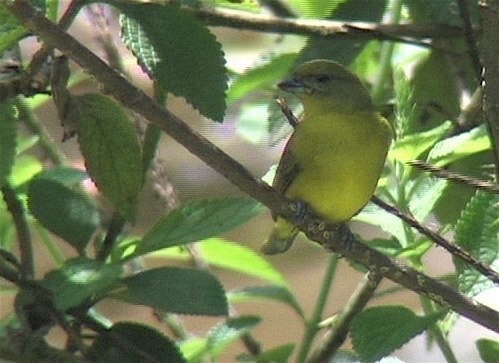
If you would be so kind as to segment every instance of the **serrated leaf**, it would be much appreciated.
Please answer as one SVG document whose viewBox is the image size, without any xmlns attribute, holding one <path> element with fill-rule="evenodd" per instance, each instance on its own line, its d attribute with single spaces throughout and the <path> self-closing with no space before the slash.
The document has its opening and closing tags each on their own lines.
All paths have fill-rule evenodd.
<svg viewBox="0 0 499 363">
<path fill-rule="evenodd" d="M 466 206 L 461 215 L 456 225 L 455 232 L 455 243 L 463 248 L 479 260 L 488 265 L 497 266 L 499 263 L 499 196 L 478 191 Z M 458 275 L 458 286 L 460 291 L 470 296 L 474 296 L 480 292 L 492 286 L 493 283 L 470 266 L 462 261 L 458 257 L 453 259 Z"/>
<path fill-rule="evenodd" d="M 136 213 L 138 194 L 142 187 L 142 160 L 140 146 L 134 129 L 123 109 L 114 100 L 99 94 L 85 94 L 87 95 L 73 97 L 79 112 L 78 139 L 88 173 L 98 188 L 113 204 L 115 208 L 127 218 L 133 221 Z"/>
<path fill-rule="evenodd" d="M 290 68 L 294 65 L 297 55 L 296 53 L 288 53 L 273 58 L 266 63 L 246 71 L 237 77 L 230 87 L 227 94 L 227 101 L 230 103 L 246 96 L 251 92 L 258 89 L 274 87 L 277 82 L 282 80 L 289 72 Z"/>
<path fill-rule="evenodd" d="M 211 265 L 232 270 L 268 281 L 274 284 L 287 287 L 287 283 L 281 273 L 272 266 L 269 262 L 249 248 L 244 246 L 239 245 L 231 241 L 227 241 L 219 238 L 212 238 L 200 241 L 197 245 L 200 249 L 204 260 Z M 175 258 L 188 259 L 192 257 L 186 252 L 179 249 L 169 248 L 158 252 L 154 255 Z"/>
<path fill-rule="evenodd" d="M 268 285 L 264 286 L 252 286 L 241 289 L 228 292 L 227 296 L 230 303 L 235 303 L 260 299 L 268 299 L 277 301 L 285 304 L 291 307 L 300 317 L 304 318 L 303 311 L 298 302 L 287 287 L 276 285 Z"/>
<path fill-rule="evenodd" d="M 481 359 L 486 363 L 497 363 L 499 360 L 499 341 L 495 340 L 485 339 L 479 339 L 476 343 Z"/>
<path fill-rule="evenodd" d="M 98 210 L 94 204 L 85 196 L 54 180 L 42 177 L 35 177 L 30 183 L 28 189 L 28 204 L 30 212 L 34 215 L 43 226 L 53 233 L 61 237 L 74 247 L 79 252 L 83 251 L 90 240 L 100 222 L 100 215 Z"/>
<path fill-rule="evenodd" d="M 139 4 L 112 1 L 111 3 L 118 8 L 129 18 L 134 21 L 127 20 L 122 30 L 125 43 L 139 59 L 140 63 L 146 67 L 163 90 L 184 98 L 204 115 L 219 122 L 223 119 L 226 106 L 225 101 L 225 94 L 227 87 L 227 79 L 224 66 L 225 62 L 220 45 L 213 34 L 193 16 L 174 5 L 164 6 L 149 3 Z"/>
<path fill-rule="evenodd" d="M 109 329 L 102 332 L 97 336 L 92 346 L 92 350 L 96 353 L 97 358 L 96 362 L 116 363 L 139 362 L 155 362 L 182 363 L 187 362 L 174 342 L 158 331 L 146 325 L 129 322 L 118 322 Z"/>
<path fill-rule="evenodd" d="M 441 125 L 427 131 L 409 135 L 401 138 L 395 142 L 394 146 L 390 151 L 389 158 L 399 160 L 397 161 L 406 162 L 415 159 L 430 148 L 439 140 L 451 130 L 452 126 L 452 122 L 448 121 Z"/>
<path fill-rule="evenodd" d="M 207 333 L 207 348 L 212 356 L 216 357 L 229 345 L 237 339 L 248 332 L 258 324 L 261 322 L 261 318 L 256 316 L 242 316 L 234 318 L 228 318 L 224 323 L 220 324 Z"/>
<path fill-rule="evenodd" d="M 467 132 L 462 133 L 456 136 L 438 142 L 431 150 L 427 158 L 427 162 L 441 167 L 467 156 L 475 154 L 490 149 L 491 145 L 489 136 L 485 125 L 481 125 Z"/>
<path fill-rule="evenodd" d="M 49 272 L 43 279 L 42 284 L 52 292 L 55 306 L 59 309 L 64 310 L 76 307 L 91 298 L 108 290 L 117 280 L 122 272 L 122 266 L 106 264 L 86 258 L 79 257 L 67 261 L 62 268 Z"/>
<path fill-rule="evenodd" d="M 166 312 L 183 314 L 219 316 L 228 314 L 228 307 L 225 292 L 219 281 L 208 271 L 202 270 L 172 267 L 165 267 L 148 270 L 137 274 L 123 281 L 127 288 L 124 298 L 131 303 L 145 305 L 160 309 Z"/>
<path fill-rule="evenodd" d="M 229 198 L 196 201 L 192 201 L 172 211 L 159 221 L 143 238 L 134 255 L 140 255 L 158 250 L 164 248 L 180 245 L 196 241 L 220 234 L 233 228 L 247 221 L 258 214 L 263 210 L 261 205 L 253 199 L 233 197 Z"/>
<path fill-rule="evenodd" d="M 445 314 L 443 313 L 437 313 L 429 316 L 421 317 L 416 315 L 409 309 L 402 306 L 380 306 L 367 309 L 360 313 L 353 321 L 350 333 L 354 349 L 360 357 L 362 361 L 374 362 L 386 356 L 406 343 L 414 337 L 420 334 L 431 326 Z"/>
<path fill-rule="evenodd" d="M 11 173 L 14 162 L 14 158 L 16 154 L 17 121 L 16 115 L 17 113 L 13 103 L 9 101 L 0 102 L 0 180 L 0 187 L 6 183 Z"/>
</svg>

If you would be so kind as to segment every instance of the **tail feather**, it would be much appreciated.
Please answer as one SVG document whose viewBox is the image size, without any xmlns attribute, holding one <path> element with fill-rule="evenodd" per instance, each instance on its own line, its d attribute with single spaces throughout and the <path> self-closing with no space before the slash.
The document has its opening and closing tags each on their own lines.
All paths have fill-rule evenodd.
<svg viewBox="0 0 499 363">
<path fill-rule="evenodd" d="M 269 255 L 273 255 L 282 253 L 288 250 L 291 246 L 295 238 L 299 231 L 296 227 L 286 221 L 282 219 L 278 218 L 272 231 L 270 235 L 266 240 L 261 247 L 262 253 Z"/>
</svg>

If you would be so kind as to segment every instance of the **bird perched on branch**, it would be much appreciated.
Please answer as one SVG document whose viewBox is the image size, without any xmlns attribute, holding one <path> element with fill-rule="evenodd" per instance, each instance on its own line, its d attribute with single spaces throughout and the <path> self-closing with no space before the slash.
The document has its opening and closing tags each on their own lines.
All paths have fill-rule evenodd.
<svg viewBox="0 0 499 363">
<path fill-rule="evenodd" d="M 298 200 L 304 203 L 328 222 L 339 223 L 347 221 L 357 214 L 368 202 L 373 194 L 380 176 L 393 135 L 392 128 L 386 119 L 376 112 L 370 95 L 357 76 L 338 63 L 327 60 L 313 60 L 298 66 L 290 78 L 279 83 L 278 87 L 297 96 L 302 103 L 304 111 L 303 116 L 286 145 L 276 171 L 273 187 L 290 199 Z M 287 251 L 299 231 L 295 226 L 284 219 L 273 215 L 275 222 L 274 228 L 262 247 L 264 254 L 277 254 Z"/>
</svg>

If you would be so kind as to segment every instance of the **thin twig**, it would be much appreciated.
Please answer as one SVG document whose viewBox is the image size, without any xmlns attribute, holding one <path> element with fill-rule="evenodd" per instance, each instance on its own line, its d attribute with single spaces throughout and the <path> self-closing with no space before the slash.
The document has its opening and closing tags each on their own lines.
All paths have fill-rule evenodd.
<svg viewBox="0 0 499 363">
<path fill-rule="evenodd" d="M 436 177 L 442 178 L 450 181 L 458 183 L 481 190 L 495 194 L 499 194 L 499 185 L 495 183 L 480 179 L 464 175 L 441 168 L 435 165 L 429 164 L 420 160 L 413 160 L 408 162 L 409 165 L 413 166 L 425 171 L 429 172 Z"/>
<path fill-rule="evenodd" d="M 499 313 L 488 307 L 465 296 L 454 289 L 359 242 L 352 237 L 348 245 L 337 243 L 336 236 L 327 235 L 319 230 L 312 231 L 308 229 L 310 223 L 321 218 L 313 213 L 303 218 L 299 217 L 293 212 L 292 203 L 262 181 L 256 179 L 240 164 L 202 136 L 194 131 L 182 120 L 149 98 L 146 94 L 108 66 L 99 58 L 56 25 L 49 21 L 26 0 L 0 0 L 3 5 L 24 25 L 52 46 L 57 48 L 90 73 L 104 86 L 113 97 L 149 121 L 158 125 L 161 129 L 194 154 L 245 192 L 265 205 L 275 213 L 292 222 L 311 239 L 328 248 L 347 257 L 352 261 L 368 268 L 377 268 L 381 275 L 420 294 L 424 294 L 437 303 L 447 307 L 477 323 L 499 333 Z M 333 227 L 323 222 L 329 228 Z"/>
<path fill-rule="evenodd" d="M 460 247 L 450 242 L 438 233 L 423 225 L 413 217 L 401 211 L 397 208 L 386 203 L 375 195 L 370 200 L 380 207 L 385 210 L 401 219 L 409 225 L 448 251 L 453 255 L 461 259 L 473 267 L 482 274 L 498 285 L 499 283 L 499 274 L 489 266 L 478 260 Z"/>
<path fill-rule="evenodd" d="M 316 363 L 329 362 L 334 355 L 344 342 L 349 332 L 352 321 L 364 308 L 373 296 L 374 292 L 378 286 L 382 279 L 381 275 L 375 271 L 369 271 L 363 278 L 362 282 L 358 286 L 341 312 L 334 317 L 331 325 L 324 335 L 322 340 L 319 345 L 313 353 L 307 363 Z"/>
<path fill-rule="evenodd" d="M 1 189 L 6 206 L 12 216 L 17 231 L 21 260 L 21 272 L 24 279 L 29 279 L 34 277 L 34 262 L 31 235 L 22 202 L 18 198 L 14 189 L 6 182 Z"/>
</svg>

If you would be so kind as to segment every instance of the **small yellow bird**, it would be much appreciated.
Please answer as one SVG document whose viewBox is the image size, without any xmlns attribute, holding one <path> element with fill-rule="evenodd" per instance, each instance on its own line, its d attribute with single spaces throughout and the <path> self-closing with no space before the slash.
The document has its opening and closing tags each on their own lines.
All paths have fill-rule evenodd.
<svg viewBox="0 0 499 363">
<path fill-rule="evenodd" d="M 302 119 L 296 127 L 284 150 L 276 171 L 273 187 L 288 198 L 303 201 L 328 222 L 334 223 L 347 221 L 359 212 L 368 202 L 373 194 L 380 176 L 393 135 L 392 129 L 388 121 L 375 111 L 370 95 L 357 76 L 338 63 L 327 60 L 313 60 L 298 66 L 290 79 L 285 80 L 278 85 L 281 89 L 295 94 L 303 104 L 304 112 Z M 266 254 L 277 254 L 288 250 L 299 231 L 294 225 L 279 217 L 273 216 L 275 223 L 273 230 L 261 249 Z"/>
</svg>

